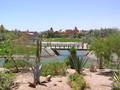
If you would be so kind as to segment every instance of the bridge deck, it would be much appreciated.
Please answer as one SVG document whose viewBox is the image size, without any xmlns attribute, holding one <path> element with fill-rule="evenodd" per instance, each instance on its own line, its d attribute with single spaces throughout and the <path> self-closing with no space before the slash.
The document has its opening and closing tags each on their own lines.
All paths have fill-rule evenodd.
<svg viewBox="0 0 120 90">
<path fill-rule="evenodd" d="M 51 49 L 62 50 L 70 50 L 70 48 L 55 48 L 51 47 Z M 75 49 L 85 51 L 90 50 L 88 49 L 77 48 Z"/>
</svg>

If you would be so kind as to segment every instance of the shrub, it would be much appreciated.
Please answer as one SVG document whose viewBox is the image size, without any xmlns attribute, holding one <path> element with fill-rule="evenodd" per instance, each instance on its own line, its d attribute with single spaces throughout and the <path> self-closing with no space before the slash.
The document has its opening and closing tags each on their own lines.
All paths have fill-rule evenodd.
<svg viewBox="0 0 120 90">
<path fill-rule="evenodd" d="M 85 81 L 83 77 L 77 73 L 70 75 L 68 78 L 69 83 L 68 84 L 70 85 L 73 90 L 83 90 L 88 87 L 88 86 Z"/>
<path fill-rule="evenodd" d="M 120 90 L 120 72 L 116 73 L 114 73 L 113 76 L 114 83 L 113 81 L 112 85 L 112 89 L 115 90 Z"/>
<path fill-rule="evenodd" d="M 8 62 L 3 65 L 3 67 L 8 68 L 6 69 L 11 69 L 15 68 L 15 64 L 17 65 L 18 68 L 24 70 L 22 69 L 27 70 L 31 65 L 32 67 L 32 63 L 29 62 L 24 60 L 15 60 L 15 63 L 14 62 L 13 60 L 9 60 Z"/>
<path fill-rule="evenodd" d="M 66 64 L 70 66 L 70 67 L 74 69 L 79 73 L 83 70 L 84 67 L 87 62 L 87 59 L 85 58 L 79 58 L 76 53 L 76 49 L 75 48 L 71 48 L 70 51 L 70 56 L 68 57 L 68 61 L 66 61 Z"/>
<path fill-rule="evenodd" d="M 14 84 L 14 83 L 13 79 L 15 75 L 11 73 L 4 73 L 0 72 L 0 90 L 11 90 L 13 88 Z"/>
<path fill-rule="evenodd" d="M 66 67 L 64 63 L 56 62 L 55 63 L 51 63 L 45 64 L 42 66 L 42 72 L 41 72 L 43 76 L 52 75 L 52 76 L 59 75 L 65 75 L 66 73 Z"/>
<path fill-rule="evenodd" d="M 112 84 L 112 90 L 120 90 L 120 82 L 115 82 L 113 83 Z"/>
</svg>

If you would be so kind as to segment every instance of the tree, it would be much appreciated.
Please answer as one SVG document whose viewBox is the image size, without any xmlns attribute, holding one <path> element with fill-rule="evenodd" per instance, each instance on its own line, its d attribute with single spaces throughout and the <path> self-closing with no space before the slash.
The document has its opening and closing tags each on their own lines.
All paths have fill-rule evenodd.
<svg viewBox="0 0 120 90">
<path fill-rule="evenodd" d="M 90 47 L 91 51 L 93 51 L 96 56 L 97 56 L 99 64 L 99 68 L 102 69 L 103 69 L 103 64 L 104 66 L 105 61 L 108 61 L 110 60 L 111 52 L 112 54 L 111 50 L 111 46 L 109 46 L 109 44 L 107 40 L 108 39 L 101 38 L 99 39 L 98 39 L 95 41 L 91 43 Z M 108 60 L 106 60 L 106 59 L 107 59 Z"/>
<path fill-rule="evenodd" d="M 102 38 L 100 38 L 91 43 L 90 47 L 91 51 L 95 52 L 94 53 L 97 57 L 99 62 L 99 66 L 101 66 L 98 68 L 102 69 L 103 68 L 103 64 L 104 65 L 108 62 L 112 61 L 111 55 L 113 54 L 111 53 L 116 53 L 118 57 L 118 61 L 120 57 L 120 46 L 119 48 L 120 44 L 120 34 L 113 34 L 106 37 Z"/>
<path fill-rule="evenodd" d="M 13 55 L 13 49 L 10 41 L 8 40 L 6 41 L 4 41 L 0 43 L 0 47 L 1 51 L 0 51 L 3 56 L 4 54 L 5 58 L 4 56 L 5 60 L 5 64 L 6 62 L 7 64 L 8 60 L 13 60 L 16 70 L 17 73 L 19 70 L 15 61 L 12 55 Z M 6 55 L 7 56 L 5 56 L 5 55 Z"/>
<path fill-rule="evenodd" d="M 5 29 L 3 25 L 0 25 L 0 41 L 6 40 L 5 39 L 5 34 L 4 36 Z"/>
<path fill-rule="evenodd" d="M 9 65 L 9 68 L 15 68 L 15 72 L 19 72 L 19 66 L 21 69 L 21 66 L 23 66 L 22 68 L 24 69 L 23 67 L 26 67 L 26 69 L 30 67 L 31 66 L 30 63 L 27 61 L 29 60 L 29 56 L 34 54 L 36 48 L 37 47 L 33 46 L 34 45 L 30 43 L 28 37 L 25 35 L 20 38 L 15 40 L 9 40 L 1 41 L 0 44 L 0 54 L 6 56 L 4 57 L 5 59 L 5 65 L 3 66 L 8 67 Z M 15 60 L 14 55 L 23 55 L 25 57 L 24 60 L 17 60 L 19 59 Z M 27 64 L 24 64 L 23 62 L 26 62 Z M 28 62 L 29 64 L 30 65 L 26 65 L 28 64 Z"/>
<path fill-rule="evenodd" d="M 2 25 L 0 25 L 0 33 L 3 33 L 5 31 L 5 27 Z"/>
</svg>

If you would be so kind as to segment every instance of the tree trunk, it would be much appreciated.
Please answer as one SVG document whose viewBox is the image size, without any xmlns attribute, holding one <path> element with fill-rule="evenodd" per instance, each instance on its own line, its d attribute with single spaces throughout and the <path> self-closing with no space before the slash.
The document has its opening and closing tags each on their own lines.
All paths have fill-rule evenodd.
<svg viewBox="0 0 120 90">
<path fill-rule="evenodd" d="M 103 60 L 101 58 L 99 61 L 99 69 L 103 69 Z"/>
<path fill-rule="evenodd" d="M 19 69 L 16 62 L 12 56 L 10 56 L 14 63 L 15 67 L 15 72 L 18 73 L 19 71 Z"/>
</svg>

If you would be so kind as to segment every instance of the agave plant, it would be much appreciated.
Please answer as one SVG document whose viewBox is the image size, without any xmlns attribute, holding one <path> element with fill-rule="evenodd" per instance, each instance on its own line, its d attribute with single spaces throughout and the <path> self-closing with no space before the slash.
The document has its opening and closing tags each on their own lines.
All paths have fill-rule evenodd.
<svg viewBox="0 0 120 90">
<path fill-rule="evenodd" d="M 113 78 L 114 81 L 112 85 L 113 86 L 113 90 L 120 90 L 120 72 L 116 73 L 114 71 Z"/>
<path fill-rule="evenodd" d="M 119 82 L 120 82 L 120 72 L 116 73 L 114 71 L 113 79 L 114 81 Z"/>
</svg>

